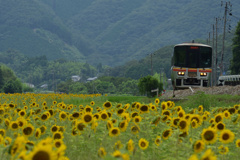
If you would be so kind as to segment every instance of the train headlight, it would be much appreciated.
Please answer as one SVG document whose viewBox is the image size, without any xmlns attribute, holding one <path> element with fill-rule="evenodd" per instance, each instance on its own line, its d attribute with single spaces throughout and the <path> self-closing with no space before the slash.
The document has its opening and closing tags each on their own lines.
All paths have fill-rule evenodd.
<svg viewBox="0 0 240 160">
<path fill-rule="evenodd" d="M 184 76 L 185 72 L 178 72 L 178 75 L 183 76 Z"/>
<path fill-rule="evenodd" d="M 202 73 L 201 71 L 200 76 L 207 76 L 207 73 L 203 72 Z"/>
</svg>

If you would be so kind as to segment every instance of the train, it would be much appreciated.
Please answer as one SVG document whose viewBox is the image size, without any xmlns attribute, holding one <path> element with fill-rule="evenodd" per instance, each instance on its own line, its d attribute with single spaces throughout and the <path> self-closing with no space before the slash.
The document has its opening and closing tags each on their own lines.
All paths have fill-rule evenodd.
<svg viewBox="0 0 240 160">
<path fill-rule="evenodd" d="M 219 76 L 217 86 L 221 86 L 228 85 L 233 86 L 240 85 L 240 75 L 226 75 L 222 76 Z"/>
<path fill-rule="evenodd" d="M 208 87 L 211 85 L 212 63 L 212 47 L 208 45 L 204 44 L 191 42 L 192 43 L 184 43 L 178 44 L 174 46 L 174 50 L 171 62 L 171 81 L 173 88 L 173 90 L 185 89 L 191 87 Z"/>
</svg>

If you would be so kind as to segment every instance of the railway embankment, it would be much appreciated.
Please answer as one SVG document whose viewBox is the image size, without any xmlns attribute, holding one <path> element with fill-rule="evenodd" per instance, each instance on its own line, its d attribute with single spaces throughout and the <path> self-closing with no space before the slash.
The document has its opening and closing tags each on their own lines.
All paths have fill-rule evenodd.
<svg viewBox="0 0 240 160">
<path fill-rule="evenodd" d="M 239 95 L 240 97 L 240 85 L 236 85 L 238 86 L 222 86 L 206 87 L 196 88 L 192 88 L 192 91 L 189 87 L 189 89 L 179 90 L 174 91 L 175 97 L 173 97 L 173 91 L 166 91 L 166 93 L 160 98 L 163 99 L 183 99 L 187 97 L 188 96 L 196 94 L 200 92 L 204 92 L 205 94 L 218 95 L 226 94 L 231 95 Z"/>
</svg>

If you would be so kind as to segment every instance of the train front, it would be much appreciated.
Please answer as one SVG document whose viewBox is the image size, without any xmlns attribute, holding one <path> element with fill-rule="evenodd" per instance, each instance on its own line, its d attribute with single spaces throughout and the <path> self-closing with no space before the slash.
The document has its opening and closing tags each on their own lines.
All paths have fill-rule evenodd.
<svg viewBox="0 0 240 160">
<path fill-rule="evenodd" d="M 195 43 L 184 43 L 175 46 L 173 55 L 172 59 L 171 78 L 174 91 L 175 90 L 179 89 L 183 89 L 191 87 L 206 87 L 210 85 L 212 68 L 212 50 L 211 46 Z"/>
</svg>

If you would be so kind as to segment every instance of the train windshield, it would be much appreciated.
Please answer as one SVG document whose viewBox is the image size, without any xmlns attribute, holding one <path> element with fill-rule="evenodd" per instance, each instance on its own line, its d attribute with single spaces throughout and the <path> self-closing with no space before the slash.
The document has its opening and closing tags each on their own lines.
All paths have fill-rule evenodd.
<svg viewBox="0 0 240 160">
<path fill-rule="evenodd" d="M 174 49 L 174 56 L 173 58 L 174 62 L 174 66 L 182 67 L 197 68 L 209 68 L 211 67 L 212 57 L 212 50 L 210 47 L 196 46 L 176 46 Z"/>
</svg>

